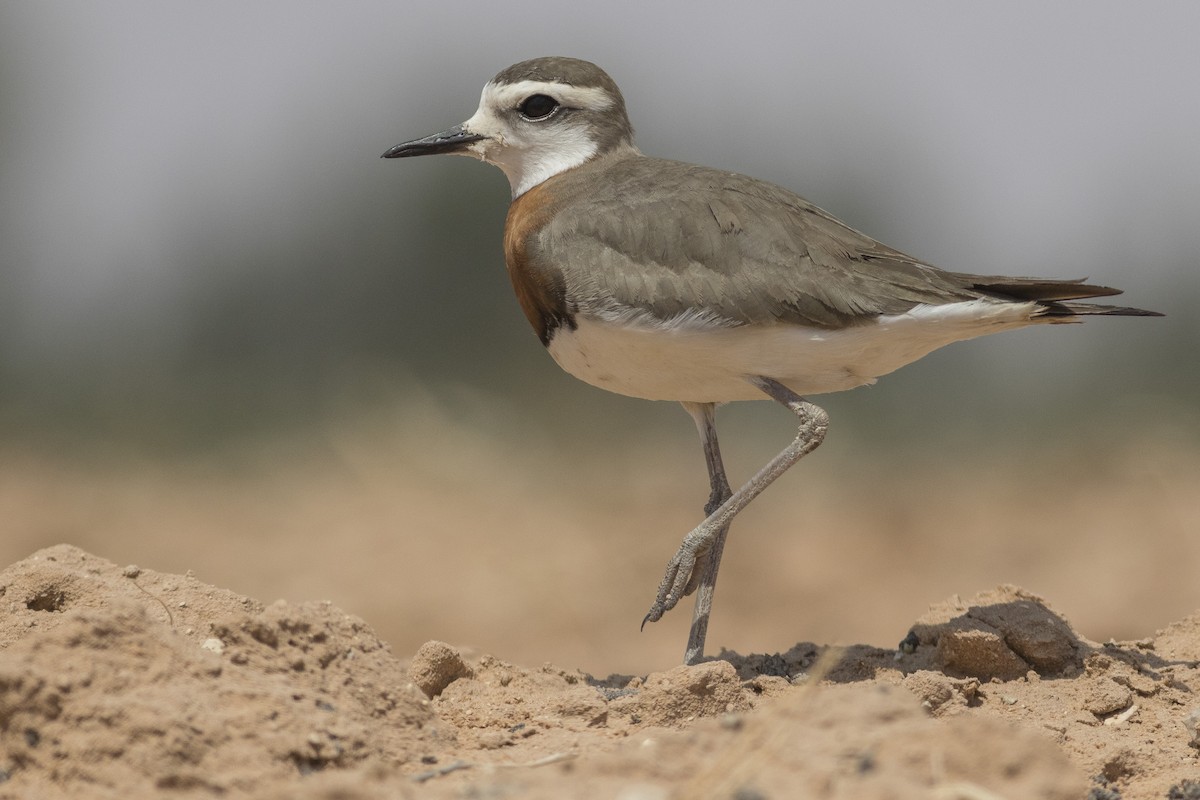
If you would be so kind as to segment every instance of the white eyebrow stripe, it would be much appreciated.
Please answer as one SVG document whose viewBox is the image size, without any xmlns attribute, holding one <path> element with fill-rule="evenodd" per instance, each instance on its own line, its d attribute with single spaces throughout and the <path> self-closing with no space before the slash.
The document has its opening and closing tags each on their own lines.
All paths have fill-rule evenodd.
<svg viewBox="0 0 1200 800">
<path fill-rule="evenodd" d="M 554 98 L 563 106 L 601 112 L 615 105 L 612 96 L 605 90 L 599 87 L 579 87 L 568 84 L 548 81 L 524 80 L 513 84 L 497 84 L 490 82 L 484 87 L 484 93 L 492 107 L 500 109 L 516 108 L 527 97 L 537 94 L 545 94 Z"/>
</svg>

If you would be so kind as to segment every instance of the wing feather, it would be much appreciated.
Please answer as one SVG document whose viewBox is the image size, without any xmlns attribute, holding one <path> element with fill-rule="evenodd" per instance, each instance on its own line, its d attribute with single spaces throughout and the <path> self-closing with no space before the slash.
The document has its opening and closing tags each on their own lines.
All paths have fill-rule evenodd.
<svg viewBox="0 0 1200 800">
<path fill-rule="evenodd" d="M 1076 281 L 972 275 L 941 270 L 879 243 L 783 188 L 733 173 L 633 154 L 598 159 L 544 184 L 561 210 L 536 233 L 530 269 L 561 272 L 566 296 L 572 298 L 571 314 L 636 315 L 665 323 L 688 315 L 729 325 L 787 323 L 835 330 L 869 321 L 880 315 L 905 313 L 918 305 L 938 305 L 982 298 L 1045 303 L 1117 294 L 1117 290 Z"/>
</svg>

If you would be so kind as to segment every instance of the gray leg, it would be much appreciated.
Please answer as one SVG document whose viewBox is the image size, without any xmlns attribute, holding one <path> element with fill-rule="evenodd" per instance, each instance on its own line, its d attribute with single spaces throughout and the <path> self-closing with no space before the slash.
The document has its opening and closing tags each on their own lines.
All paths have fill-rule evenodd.
<svg viewBox="0 0 1200 800">
<path fill-rule="evenodd" d="M 716 580 L 730 523 L 726 522 L 716 533 L 706 552 L 699 552 L 688 583 L 684 590 L 685 595 L 697 591 L 692 623 L 684 663 L 695 664 L 702 658 Z M 710 516 L 733 495 L 727 479 L 720 452 L 715 425 L 715 404 L 707 403 L 701 404 L 683 403 L 684 407 L 693 418 L 701 438 L 710 482 L 710 497 L 704 508 L 705 517 Z"/>
<path fill-rule="evenodd" d="M 707 575 L 714 585 L 725 536 L 732 519 L 768 486 L 797 461 L 820 445 L 828 428 L 828 416 L 824 410 L 800 397 L 780 383 L 766 377 L 755 377 L 750 381 L 773 399 L 786 406 L 799 418 L 800 424 L 795 439 L 736 492 L 723 502 L 698 526 L 686 535 L 680 547 L 668 564 L 655 600 L 643 623 L 657 621 L 688 593 L 705 584 Z M 705 601 L 706 607 L 701 610 L 699 597 L 686 655 L 686 663 L 694 663 L 702 658 L 712 586 L 707 585 L 709 596 Z M 716 452 L 714 428 L 712 451 Z M 710 461 L 709 465 L 711 478 L 714 464 Z M 703 624 L 699 623 L 701 611 L 704 615 Z M 706 439 L 706 460 L 709 451 Z M 705 413 L 701 407 L 701 422 Z"/>
</svg>

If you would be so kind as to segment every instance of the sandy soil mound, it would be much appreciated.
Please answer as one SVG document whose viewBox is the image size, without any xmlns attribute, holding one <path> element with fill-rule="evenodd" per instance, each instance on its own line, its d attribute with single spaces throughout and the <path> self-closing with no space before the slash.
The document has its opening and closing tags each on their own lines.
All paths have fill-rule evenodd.
<svg viewBox="0 0 1200 800">
<path fill-rule="evenodd" d="M 43 550 L 0 573 L 0 797 L 196 797 L 381 798 L 385 797 L 640 798 L 1055 798 L 1199 800 L 1200 616 L 1190 617 L 1143 641 L 1100 645 L 1084 639 L 1038 597 L 1011 586 L 939 605 L 920 619 L 897 651 L 860 646 L 836 649 L 805 643 L 771 656 L 722 653 L 718 661 L 641 676 L 594 677 L 548 665 L 531 669 L 430 641 L 408 660 L 397 659 L 364 622 L 324 603 L 264 605 L 188 577 L 122 566 L 64 545 Z"/>
</svg>

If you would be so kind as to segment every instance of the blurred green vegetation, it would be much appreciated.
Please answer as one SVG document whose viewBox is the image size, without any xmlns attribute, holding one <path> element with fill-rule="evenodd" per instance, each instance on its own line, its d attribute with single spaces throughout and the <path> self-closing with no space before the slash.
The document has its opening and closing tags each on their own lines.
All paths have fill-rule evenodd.
<svg viewBox="0 0 1200 800">
<path fill-rule="evenodd" d="M 46 243 L 93 235 L 67 198 L 29 197 L 29 187 L 50 186 L 51 163 L 33 145 L 45 133 L 87 149 L 89 131 L 44 131 L 33 124 L 42 109 L 88 97 L 87 59 L 62 67 L 68 78 L 40 74 L 31 52 L 51 45 L 67 17 L 7 7 L 0 20 L 0 141 L 12 144 L 0 158 L 0 435 L 5 443 L 71 451 L 112 448 L 162 454 L 211 450 L 249 439 L 314 436 L 336 421 L 387 413 L 415 398 L 434 398 L 454 421 L 515 441 L 561 437 L 573 446 L 614 447 L 654 430 L 691 438 L 690 423 L 677 408 L 607 395 L 561 373 L 537 344 L 512 295 L 500 250 L 508 187 L 497 170 L 463 159 L 380 162 L 375 156 L 404 135 L 422 135 L 466 116 L 485 73 L 463 63 L 403 106 L 404 132 L 387 128 L 398 118 L 350 95 L 319 135 L 306 130 L 312 110 L 343 96 L 332 91 L 281 112 L 297 118 L 293 140 L 253 144 L 289 152 L 261 167 L 267 190 L 245 199 L 221 181 L 245 168 L 226 152 L 224 161 L 195 146 L 170 163 L 202 162 L 192 174 L 205 191 L 173 186 L 144 222 L 160 244 L 118 238 L 80 238 L 81 263 L 65 264 Z M 923 445 L 936 449 L 952 436 L 1012 448 L 1035 446 L 1057 427 L 1128 438 L 1156 425 L 1192 438 L 1200 428 L 1196 399 L 1200 391 L 1199 255 L 1162 238 L 1195 226 L 1185 182 L 1168 218 L 1151 231 L 1128 229 L 1129 187 L 1145 179 L 1114 165 L 1112 175 L 1092 176 L 1106 187 L 1089 241 L 1078 245 L 1094 277 L 1129 290 L 1122 301 L 1169 312 L 1166 320 L 1101 319 L 1076 327 L 1032 330 L 953 346 L 862 390 L 824 398 L 839 437 L 876 443 L 898 454 Z M 814 177 L 814 198 L 862 229 L 887 239 L 892 201 L 875 193 L 901 181 L 921 138 L 910 132 L 868 168 Z M 1015 230 L 998 250 L 981 251 L 979 264 L 942 264 L 948 268 L 981 272 L 1006 263 L 1008 272 L 1071 276 L 1078 270 L 1039 262 Z M 787 415 L 754 405 L 721 412 L 726 435 L 776 442 L 791 427 Z M 127 268 L 133 260 L 141 270 L 89 293 L 71 284 Z M 817 150 L 831 153 L 839 134 L 830 122 Z M 78 179 L 115 181 L 118 166 Z M 399 57 L 380 50 L 363 69 Z M 62 100 L 52 93 L 65 84 L 78 93 Z M 114 189 L 113 206 L 130 201 Z M 779 182 L 806 191 L 782 174 Z"/>
</svg>

